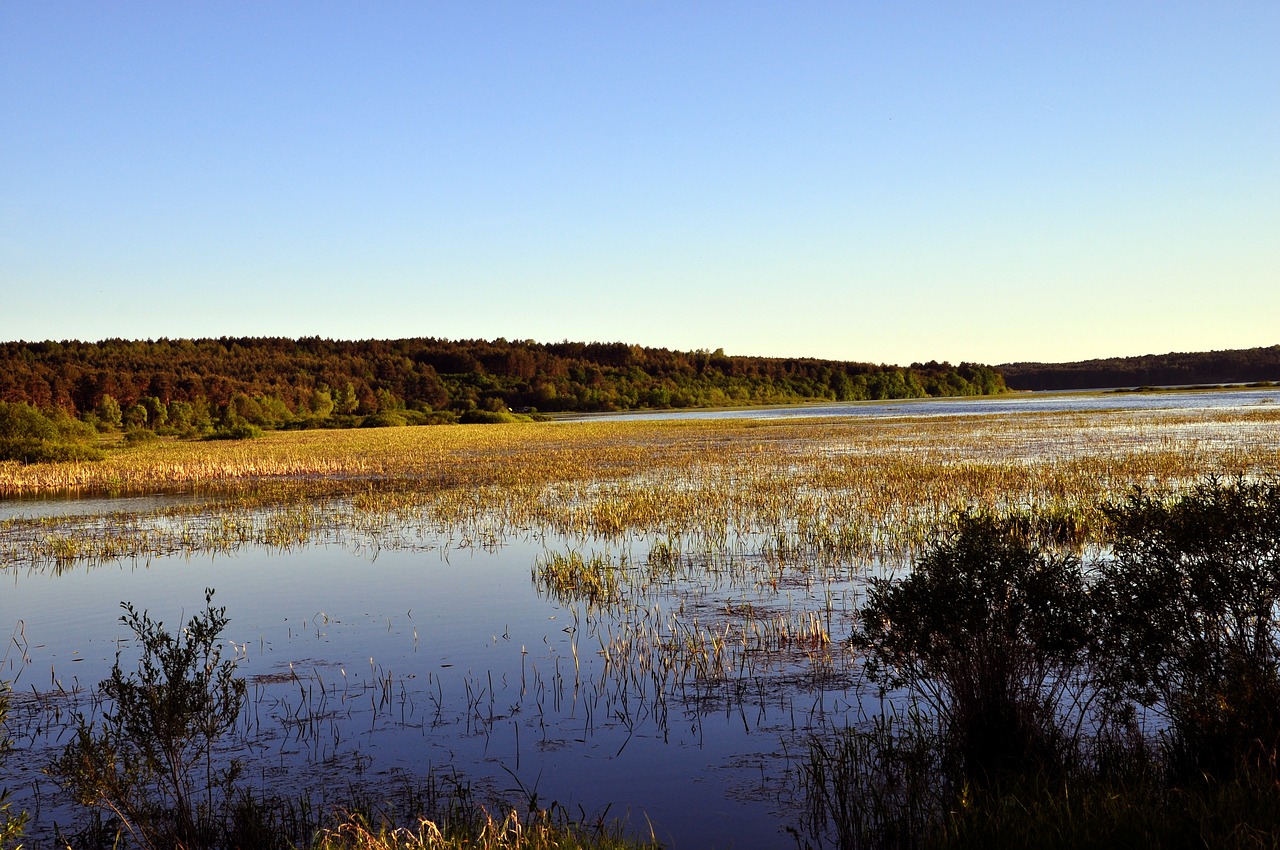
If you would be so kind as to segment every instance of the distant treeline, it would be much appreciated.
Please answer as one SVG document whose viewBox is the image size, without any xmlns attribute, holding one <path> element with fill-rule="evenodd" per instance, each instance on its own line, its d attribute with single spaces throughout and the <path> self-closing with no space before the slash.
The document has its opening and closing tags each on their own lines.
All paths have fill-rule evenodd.
<svg viewBox="0 0 1280 850">
<path fill-rule="evenodd" d="M 97 417 L 99 426 L 196 428 L 242 420 L 262 428 L 353 423 L 360 417 L 403 414 L 408 421 L 423 421 L 409 413 L 513 410 L 519 412 L 596 411 L 987 394 L 1006 391 L 1002 377 L 992 366 L 930 362 L 904 367 L 818 360 L 726 356 L 722 350 L 684 352 L 616 343 L 596 343 L 422 339 L 341 341 L 315 338 L 260 338 L 136 341 L 0 343 L 0 400 L 60 410 L 82 419 Z"/>
<path fill-rule="evenodd" d="M 1194 353 L 1175 353 L 1063 363 L 1012 363 L 996 366 L 1012 390 L 1093 389 L 1097 388 L 1242 383 L 1280 380 L 1280 345 L 1262 348 Z"/>
</svg>

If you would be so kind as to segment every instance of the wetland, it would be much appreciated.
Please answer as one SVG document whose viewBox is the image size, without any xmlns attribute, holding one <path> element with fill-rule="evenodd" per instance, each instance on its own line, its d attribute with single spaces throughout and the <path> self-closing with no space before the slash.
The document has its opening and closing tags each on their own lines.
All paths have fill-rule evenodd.
<svg viewBox="0 0 1280 850">
<path fill-rule="evenodd" d="M 6 764 L 13 805 L 30 813 L 30 846 L 51 846 L 53 827 L 73 833 L 83 817 L 43 770 L 73 735 L 72 715 L 101 709 L 97 684 L 138 647 L 119 618 L 124 600 L 174 626 L 199 609 L 209 587 L 230 619 L 221 639 L 248 691 L 245 705 L 218 752 L 244 761 L 241 783 L 258 793 L 285 792 L 342 805 L 353 792 L 383 800 L 426 776 L 446 777 L 479 796 L 518 808 L 554 806 L 587 820 L 620 821 L 628 834 L 674 847 L 837 846 L 842 839 L 813 824 L 804 775 L 813 743 L 896 712 L 895 696 L 867 680 L 851 637 L 871 580 L 901 575 L 953 525 L 958 511 L 1034 512 L 1059 528 L 1061 546 L 1086 556 L 1105 544 L 1106 519 L 1098 506 L 1141 488 L 1185 488 L 1211 475 L 1261 480 L 1280 473 L 1280 411 L 1271 392 L 1239 392 L 1047 406 L 1030 395 L 963 409 L 968 402 L 903 402 L 840 415 L 733 416 L 273 433 L 256 440 L 207 443 L 159 440 L 120 449 L 99 462 L 0 466 L 0 627 L 6 631 L 0 676 L 15 689 L 7 729 L 17 748 Z"/>
</svg>

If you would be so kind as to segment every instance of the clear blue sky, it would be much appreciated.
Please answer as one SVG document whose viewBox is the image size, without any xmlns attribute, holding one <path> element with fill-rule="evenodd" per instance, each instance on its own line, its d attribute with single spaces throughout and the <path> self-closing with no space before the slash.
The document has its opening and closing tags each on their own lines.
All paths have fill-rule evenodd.
<svg viewBox="0 0 1280 850">
<path fill-rule="evenodd" d="M 246 335 L 614 340 L 683 349 L 722 347 L 731 354 L 822 357 L 879 362 L 1058 360 L 1280 344 L 1280 3 L 1274 2 L 546 2 L 4 2 L 0 15 L 0 340 L 138 338 Z"/>
</svg>

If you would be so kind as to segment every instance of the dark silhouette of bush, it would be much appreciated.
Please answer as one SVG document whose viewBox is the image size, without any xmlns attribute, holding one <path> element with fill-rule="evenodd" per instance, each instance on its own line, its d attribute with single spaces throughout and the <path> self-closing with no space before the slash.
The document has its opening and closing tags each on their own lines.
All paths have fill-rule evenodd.
<svg viewBox="0 0 1280 850">
<path fill-rule="evenodd" d="M 983 784 L 1006 777 L 1060 769 L 1074 746 L 1074 733 L 1062 727 L 1059 719 L 1085 665 L 1092 635 L 1092 614 L 1081 565 L 1075 557 L 1043 552 L 1022 530 L 1024 523 L 983 514 L 960 513 L 950 534 L 921 558 L 907 578 L 872 580 L 853 638 L 854 645 L 866 653 L 866 671 L 885 688 L 906 688 L 925 702 L 935 715 L 946 754 L 965 781 Z"/>
<path fill-rule="evenodd" d="M 1276 482 L 1210 478 L 1182 495 L 1136 491 L 1123 502 L 1103 507 L 1113 527 L 1113 556 L 1102 563 L 1096 595 L 1107 622 L 1099 647 L 1112 701 L 1132 700 L 1164 714 L 1170 723 L 1162 738 L 1171 779 L 1181 781 L 1205 775 L 1227 780 L 1247 768 L 1275 776 L 1280 734 L 1280 516 L 1280 485 Z"/>
</svg>

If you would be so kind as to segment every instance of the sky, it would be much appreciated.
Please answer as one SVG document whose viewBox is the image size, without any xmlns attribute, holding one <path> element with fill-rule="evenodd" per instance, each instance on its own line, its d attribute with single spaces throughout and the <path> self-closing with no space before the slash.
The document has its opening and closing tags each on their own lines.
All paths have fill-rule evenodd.
<svg viewBox="0 0 1280 850">
<path fill-rule="evenodd" d="M 251 336 L 615 341 L 685 350 L 887 363 L 1052 361 L 1280 344 L 1280 2 L 1255 2 L 945 2 L 485 2 L 13 2 L 0 2 L 0 340 Z"/>
</svg>

